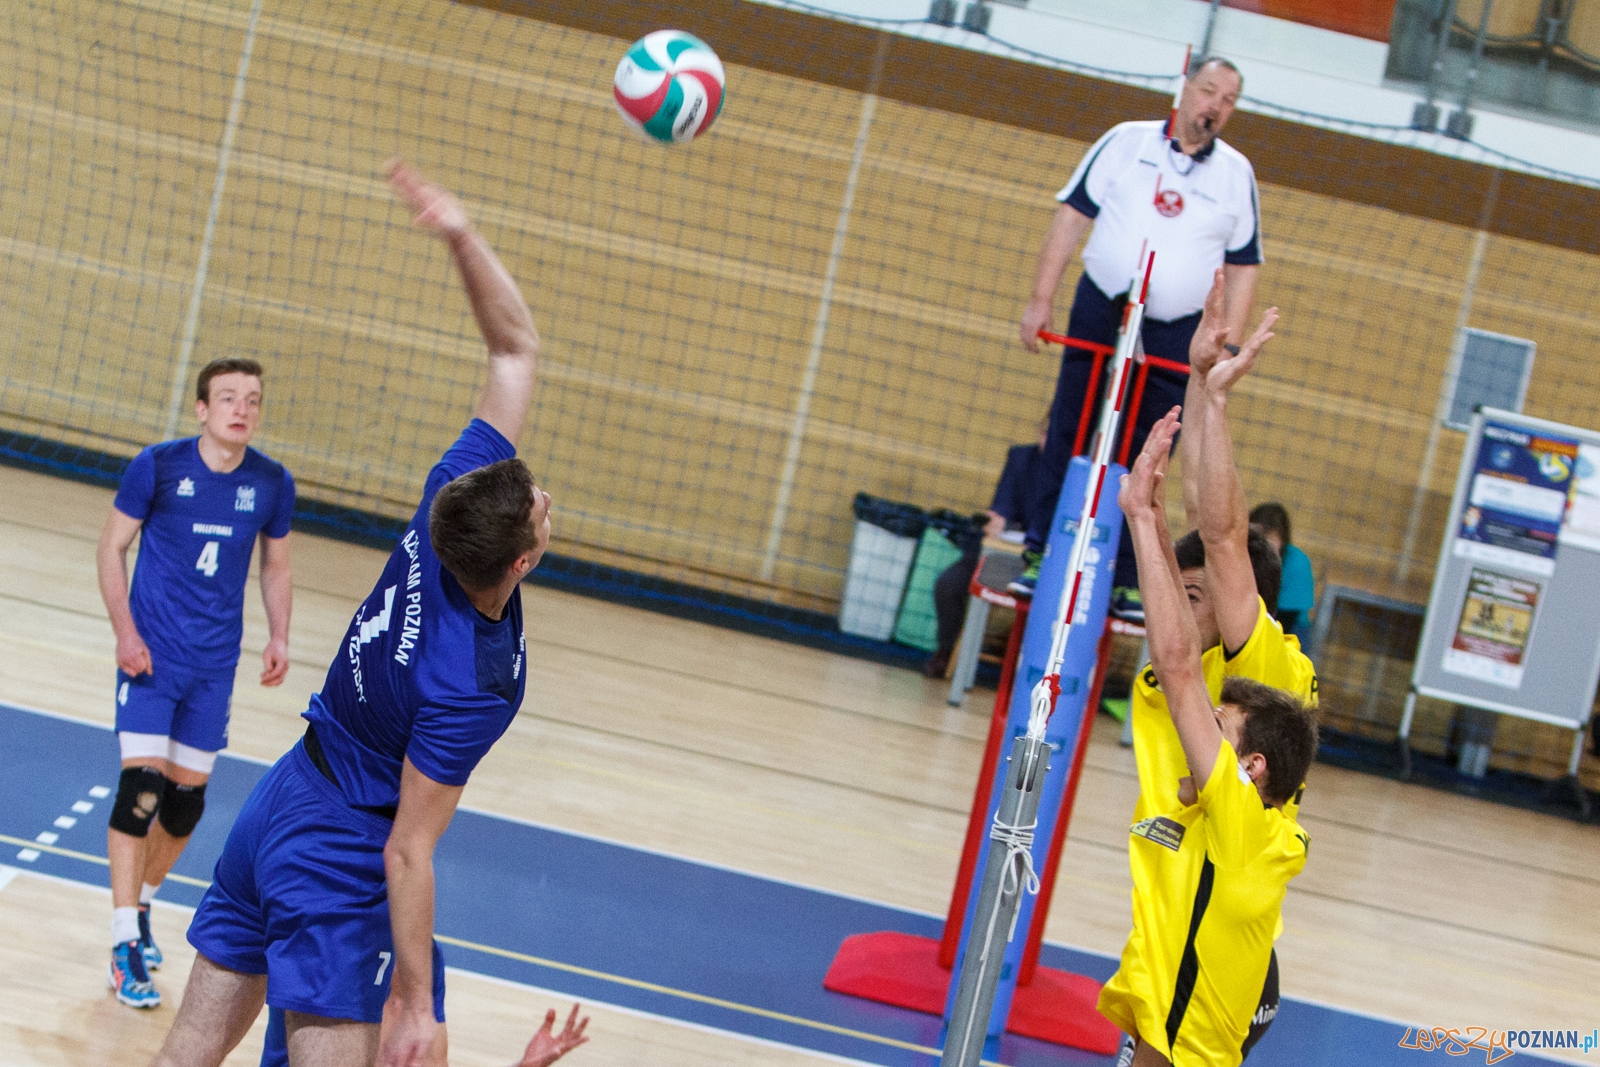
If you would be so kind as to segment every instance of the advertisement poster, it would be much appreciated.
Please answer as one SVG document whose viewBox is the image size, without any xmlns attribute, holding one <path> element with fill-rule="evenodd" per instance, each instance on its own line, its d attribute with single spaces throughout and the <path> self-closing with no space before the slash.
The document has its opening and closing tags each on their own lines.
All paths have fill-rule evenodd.
<svg viewBox="0 0 1600 1067">
<path fill-rule="evenodd" d="M 1560 542 L 1592 551 L 1600 551 L 1600 446 L 1584 442 L 1581 446 L 1569 494 L 1568 510 L 1560 534 Z"/>
<path fill-rule="evenodd" d="M 1541 592 L 1541 584 L 1534 580 L 1506 575 L 1475 567 L 1471 570 L 1464 605 L 1456 631 L 1442 663 L 1443 671 L 1514 689 L 1521 687 L 1530 633 Z"/>
<path fill-rule="evenodd" d="M 1472 560 L 1513 568 L 1544 576 L 1553 575 L 1555 551 L 1567 508 L 1569 489 L 1580 454 L 1577 440 L 1535 433 L 1493 422 L 1484 424 L 1469 494 L 1455 542 L 1454 555 Z"/>
</svg>

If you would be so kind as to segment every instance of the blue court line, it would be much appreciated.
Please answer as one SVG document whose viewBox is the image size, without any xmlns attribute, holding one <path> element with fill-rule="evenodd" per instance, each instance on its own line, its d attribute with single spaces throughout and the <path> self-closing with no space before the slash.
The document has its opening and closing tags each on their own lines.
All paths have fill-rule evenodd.
<svg viewBox="0 0 1600 1067">
<path fill-rule="evenodd" d="M 457 969 L 741 1035 L 884 1067 L 925 1067 L 936 1062 L 941 1030 L 938 1018 L 826 992 L 820 982 L 841 940 L 852 933 L 890 929 L 937 938 L 941 919 L 463 808 L 436 852 L 437 932 L 448 965 Z M 104 826 L 111 797 L 91 798 L 91 787 L 114 785 L 118 754 L 113 734 L 104 727 L 0 704 L 0 755 L 25 772 L 0 779 L 0 862 L 103 888 L 108 884 Z M 1285 998 L 1278 1021 L 1250 1058 L 1251 1067 L 1426 1066 L 1419 1052 L 1398 1047 L 1407 1029 L 1399 1024 Z M 197 906 L 232 821 L 265 766 L 224 754 L 211 781 L 206 816 L 160 896 L 188 907 Z M 1017 1067 L 1073 1067 L 1108 1064 L 1112 1059 L 1006 1035 L 999 1060 Z M 1115 969 L 1115 959 L 1047 944 L 1041 962 L 1103 979 Z M 1450 1062 L 1484 1063 L 1482 1052 Z M 46 844 L 35 839 L 42 833 L 58 835 Z"/>
</svg>

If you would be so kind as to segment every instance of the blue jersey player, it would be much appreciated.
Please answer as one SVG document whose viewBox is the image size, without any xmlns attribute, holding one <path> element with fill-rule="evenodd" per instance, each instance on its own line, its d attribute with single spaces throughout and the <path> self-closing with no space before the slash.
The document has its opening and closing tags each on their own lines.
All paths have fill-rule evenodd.
<svg viewBox="0 0 1600 1067">
<path fill-rule="evenodd" d="M 488 349 L 487 378 L 473 419 L 427 476 L 420 504 L 371 592 L 353 616 L 321 691 L 310 700 L 307 734 L 260 781 L 235 823 L 188 935 L 198 953 L 179 1014 L 155 1063 L 215 1067 L 243 1037 L 265 1002 L 272 1010 L 263 1063 L 300 1066 L 444 1064 L 443 963 L 433 937 L 433 848 L 450 821 L 471 771 L 517 715 L 527 675 L 519 583 L 541 558 L 550 537 L 550 500 L 514 453 L 535 390 L 539 338 L 519 288 L 452 195 L 398 162 L 390 167 L 391 185 L 417 211 L 416 222 L 448 243 Z M 575 1007 L 564 1033 L 552 1033 L 550 1016 L 523 1056 L 525 1067 L 549 1063 L 584 1040 Z"/>
<path fill-rule="evenodd" d="M 149 902 L 185 846 L 203 811 L 206 784 L 219 750 L 226 748 L 231 697 L 241 641 L 243 605 L 250 561 L 257 539 L 262 543 L 260 582 L 271 634 L 263 654 L 262 686 L 278 686 L 287 674 L 291 587 L 288 534 L 294 502 L 294 483 L 286 468 L 249 446 L 260 417 L 263 368 L 252 359 L 226 358 L 209 362 L 198 377 L 196 408 L 200 435 L 146 447 L 129 463 L 96 550 L 99 584 L 116 636 L 116 722 L 123 766 L 107 832 L 113 896 L 111 985 L 122 1003 L 148 1009 L 161 1001 L 148 975 L 162 960 L 149 932 Z M 126 556 L 136 534 L 141 542 L 130 590 Z"/>
</svg>

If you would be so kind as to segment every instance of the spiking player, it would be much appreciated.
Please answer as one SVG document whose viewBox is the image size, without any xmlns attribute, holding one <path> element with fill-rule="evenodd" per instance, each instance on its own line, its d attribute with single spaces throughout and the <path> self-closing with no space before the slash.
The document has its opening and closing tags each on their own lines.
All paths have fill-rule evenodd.
<svg viewBox="0 0 1600 1067">
<path fill-rule="evenodd" d="M 519 583 L 544 553 L 550 535 L 550 500 L 514 453 L 536 386 L 539 334 L 515 282 L 453 196 L 398 161 L 389 166 L 392 188 L 416 211 L 415 222 L 448 243 L 488 350 L 487 378 L 472 421 L 429 473 L 418 509 L 372 591 L 356 612 L 320 692 L 311 698 L 306 736 L 261 779 L 237 819 L 188 934 L 198 953 L 180 1012 L 155 1063 L 216 1066 L 241 1039 L 266 1002 L 273 1012 L 263 1064 L 329 1065 L 445 1063 L 443 960 L 433 939 L 433 853 L 474 767 L 515 718 L 524 693 L 526 665 Z M 574 1013 L 562 1034 L 541 1030 L 523 1058 L 525 1067 L 550 1063 L 584 1039 Z"/>
<path fill-rule="evenodd" d="M 1121 1067 L 1234 1067 L 1247 1055 L 1254 1013 L 1270 968 L 1287 883 L 1304 868 L 1308 839 L 1283 808 L 1297 792 L 1316 750 L 1316 726 L 1310 709 L 1297 697 L 1245 677 L 1228 677 L 1214 707 L 1209 670 L 1202 660 L 1203 640 L 1168 533 L 1161 487 L 1177 423 L 1176 408 L 1155 425 L 1119 496 L 1137 554 L 1152 668 L 1169 712 L 1162 724 L 1149 706 L 1137 709 L 1135 742 L 1144 817 L 1133 825 L 1130 860 L 1134 876 L 1134 926 L 1117 972 L 1102 990 L 1099 1009 L 1133 1039 L 1119 1059 Z M 1179 743 L 1178 769 L 1164 757 L 1160 726 L 1175 733 Z"/>
<path fill-rule="evenodd" d="M 260 420 L 263 369 L 254 359 L 224 358 L 210 362 L 198 375 L 196 409 L 200 435 L 151 446 L 135 455 L 124 475 L 97 548 L 98 583 L 116 635 L 116 720 L 122 768 L 107 832 L 113 904 L 110 984 L 122 1004 L 153 1009 L 162 998 L 147 974 L 163 961 L 149 928 L 149 904 L 202 817 L 207 782 L 219 751 L 227 746 L 230 704 L 242 632 L 242 616 L 250 559 L 259 534 L 262 547 L 260 583 L 269 626 L 260 683 L 277 687 L 287 674 L 291 592 L 289 535 L 295 484 L 286 468 L 248 445 Z M 143 532 L 130 590 L 126 556 L 132 540 Z"/>
</svg>

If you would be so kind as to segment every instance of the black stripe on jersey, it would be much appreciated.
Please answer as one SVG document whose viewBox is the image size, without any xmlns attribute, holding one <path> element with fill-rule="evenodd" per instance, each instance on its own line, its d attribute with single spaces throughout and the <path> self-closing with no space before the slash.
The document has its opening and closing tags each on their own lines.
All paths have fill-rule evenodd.
<svg viewBox="0 0 1600 1067">
<path fill-rule="evenodd" d="M 1203 864 L 1195 896 L 1188 936 L 1176 980 L 1173 999 L 1166 1024 L 1169 1051 L 1173 1047 L 1195 987 L 1199 966 L 1196 945 L 1197 934 L 1212 892 L 1215 868 L 1208 855 Z"/>
</svg>

